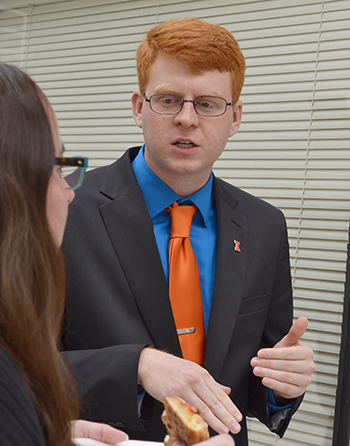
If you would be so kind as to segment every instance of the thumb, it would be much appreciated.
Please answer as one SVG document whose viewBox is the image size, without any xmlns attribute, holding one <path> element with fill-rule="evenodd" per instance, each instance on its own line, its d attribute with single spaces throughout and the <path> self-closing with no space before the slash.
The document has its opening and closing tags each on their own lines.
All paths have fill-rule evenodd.
<svg viewBox="0 0 350 446">
<path fill-rule="evenodd" d="M 299 317 L 291 327 L 287 335 L 282 338 L 277 344 L 275 344 L 274 348 L 289 347 L 290 347 L 296 344 L 305 332 L 307 328 L 308 324 L 308 319 L 305 317 Z"/>
</svg>

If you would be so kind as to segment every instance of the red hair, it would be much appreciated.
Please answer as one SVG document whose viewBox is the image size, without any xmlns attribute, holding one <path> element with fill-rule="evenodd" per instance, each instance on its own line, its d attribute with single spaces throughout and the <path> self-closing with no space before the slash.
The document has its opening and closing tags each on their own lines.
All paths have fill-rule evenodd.
<svg viewBox="0 0 350 446">
<path fill-rule="evenodd" d="M 192 72 L 200 74 L 206 71 L 218 70 L 222 72 L 227 72 L 231 75 L 232 97 L 232 102 L 236 102 L 239 98 L 244 81 L 245 71 L 245 59 L 237 41 L 229 31 L 218 25 L 192 18 L 171 20 L 155 26 L 148 33 L 146 38 L 139 46 L 136 58 L 140 92 L 144 94 L 148 83 L 151 67 L 158 55 L 165 54 L 180 60 L 185 63 Z"/>
</svg>

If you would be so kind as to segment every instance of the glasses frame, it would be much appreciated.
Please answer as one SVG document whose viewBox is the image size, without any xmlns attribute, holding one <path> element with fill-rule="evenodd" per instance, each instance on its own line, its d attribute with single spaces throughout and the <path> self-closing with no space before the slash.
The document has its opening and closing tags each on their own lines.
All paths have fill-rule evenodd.
<svg viewBox="0 0 350 446">
<path fill-rule="evenodd" d="M 217 117 L 221 116 L 226 113 L 227 109 L 228 106 L 232 106 L 234 102 L 227 102 L 226 99 L 222 98 L 222 97 L 206 95 L 197 97 L 192 100 L 186 100 L 184 99 L 180 96 L 175 94 L 159 93 L 160 94 L 155 94 L 151 95 L 148 99 L 144 94 L 145 101 L 148 102 L 152 111 L 158 114 L 165 115 L 176 115 L 181 112 L 182 109 L 185 102 L 189 102 L 193 104 L 194 109 L 197 114 L 204 117 Z M 153 109 L 151 103 L 151 98 L 159 96 L 164 96 L 162 95 L 167 95 L 176 97 L 180 99 L 181 100 L 180 105 L 180 109 L 176 112 L 160 112 Z M 199 112 L 198 111 L 196 107 L 196 101 L 199 99 L 204 98 L 213 98 L 223 100 L 225 103 L 225 109 L 222 113 L 213 115 L 209 115 L 203 114 Z"/>
<path fill-rule="evenodd" d="M 74 190 L 78 189 L 81 185 L 82 184 L 85 172 L 88 165 L 88 158 L 86 157 L 56 157 L 55 160 L 55 165 L 64 166 L 69 166 L 76 167 L 80 169 L 78 183 L 74 186 L 70 187 L 66 187 L 67 190 Z M 72 173 L 62 178 L 64 178 L 68 183 L 70 177 L 75 174 L 76 171 L 73 171 Z"/>
</svg>

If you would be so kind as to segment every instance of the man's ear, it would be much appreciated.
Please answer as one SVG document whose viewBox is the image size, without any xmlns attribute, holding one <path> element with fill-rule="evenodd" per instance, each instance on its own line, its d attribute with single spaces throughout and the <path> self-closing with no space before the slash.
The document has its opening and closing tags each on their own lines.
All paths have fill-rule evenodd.
<svg viewBox="0 0 350 446">
<path fill-rule="evenodd" d="M 132 95 L 131 98 L 133 116 L 136 123 L 139 128 L 142 128 L 142 109 L 144 102 L 144 98 L 140 91 L 139 90 L 135 90 Z"/>
<path fill-rule="evenodd" d="M 233 119 L 231 127 L 230 136 L 231 137 L 237 132 L 240 126 L 242 117 L 243 102 L 239 99 L 233 106 L 232 104 L 233 110 Z"/>
</svg>

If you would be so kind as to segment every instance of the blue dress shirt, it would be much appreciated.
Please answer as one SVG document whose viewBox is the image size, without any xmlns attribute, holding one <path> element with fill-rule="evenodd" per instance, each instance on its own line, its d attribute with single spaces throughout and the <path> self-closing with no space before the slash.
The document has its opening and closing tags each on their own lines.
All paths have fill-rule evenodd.
<svg viewBox="0 0 350 446">
<path fill-rule="evenodd" d="M 145 200 L 148 211 L 153 223 L 154 234 L 167 282 L 169 280 L 168 267 L 168 244 L 171 227 L 170 214 L 163 210 L 176 201 L 180 203 L 190 201 L 197 206 L 198 210 L 193 217 L 190 234 L 190 238 L 193 250 L 197 260 L 199 270 L 203 307 L 204 325 L 207 333 L 215 283 L 217 248 L 217 215 L 212 190 L 213 176 L 212 172 L 210 178 L 204 186 L 193 194 L 182 199 L 150 170 L 144 158 L 144 144 L 132 163 L 133 170 Z M 292 402 L 283 407 L 277 406 L 272 391 L 268 388 L 268 407 L 272 414 L 282 409 L 292 406 Z"/>
<path fill-rule="evenodd" d="M 131 164 L 144 197 L 153 225 L 155 237 L 165 275 L 168 282 L 168 243 L 171 227 L 170 214 L 163 210 L 176 201 L 181 202 L 190 201 L 197 206 L 198 210 L 193 217 L 190 234 L 190 238 L 193 250 L 197 260 L 200 278 L 203 306 L 203 312 L 205 328 L 207 332 L 215 282 L 217 241 L 217 216 L 212 192 L 213 174 L 211 174 L 209 180 L 200 190 L 185 198 L 181 198 L 151 171 L 144 159 L 144 145 Z"/>
</svg>

